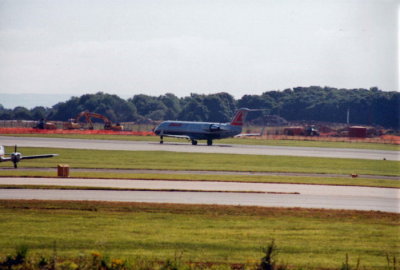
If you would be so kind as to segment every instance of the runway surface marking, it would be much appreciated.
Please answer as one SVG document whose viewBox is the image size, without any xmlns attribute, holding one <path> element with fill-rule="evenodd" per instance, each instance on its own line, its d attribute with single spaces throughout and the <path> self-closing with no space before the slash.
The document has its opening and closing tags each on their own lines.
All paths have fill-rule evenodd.
<svg viewBox="0 0 400 270">
<path fill-rule="evenodd" d="M 0 136 L 0 143 L 7 146 L 12 146 L 16 144 L 21 147 L 40 147 L 61 148 L 84 149 L 112 150 L 125 151 L 166 151 L 179 152 L 202 153 L 246 154 L 257 155 L 271 155 L 294 156 L 340 158 L 368 159 L 377 160 L 391 160 L 400 161 L 400 156 L 398 151 L 373 150 L 365 149 L 331 148 L 303 147 L 267 146 L 251 145 L 229 145 L 216 143 L 212 146 L 208 146 L 201 144 L 196 146 L 186 143 L 166 143 L 162 145 L 156 142 L 128 141 L 106 140 L 67 139 L 60 138 L 14 137 Z"/>
</svg>

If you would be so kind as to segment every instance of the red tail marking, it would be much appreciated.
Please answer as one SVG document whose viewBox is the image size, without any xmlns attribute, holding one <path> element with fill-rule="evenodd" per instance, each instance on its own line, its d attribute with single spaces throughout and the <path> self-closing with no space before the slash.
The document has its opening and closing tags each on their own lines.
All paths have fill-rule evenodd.
<svg viewBox="0 0 400 270">
<path fill-rule="evenodd" d="M 239 126 L 243 125 L 243 111 L 239 111 L 235 116 L 231 123 L 231 125 Z"/>
</svg>

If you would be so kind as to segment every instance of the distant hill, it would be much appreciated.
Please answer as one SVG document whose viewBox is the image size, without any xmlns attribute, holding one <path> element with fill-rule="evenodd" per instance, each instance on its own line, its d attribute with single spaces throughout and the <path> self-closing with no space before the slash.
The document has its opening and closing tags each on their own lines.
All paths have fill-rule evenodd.
<svg viewBox="0 0 400 270">
<path fill-rule="evenodd" d="M 19 106 L 31 109 L 38 106 L 51 107 L 56 104 L 60 102 L 68 100 L 73 95 L 57 94 L 4 94 L 0 93 L 0 104 L 5 108 L 14 108 Z"/>
</svg>

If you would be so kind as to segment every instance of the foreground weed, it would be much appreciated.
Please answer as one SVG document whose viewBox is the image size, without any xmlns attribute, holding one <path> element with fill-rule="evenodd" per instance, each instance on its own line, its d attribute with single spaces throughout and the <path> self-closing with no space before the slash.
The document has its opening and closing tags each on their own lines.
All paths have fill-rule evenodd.
<svg viewBox="0 0 400 270">
<path fill-rule="evenodd" d="M 278 251 L 277 245 L 275 244 L 275 240 L 272 240 L 270 244 L 269 243 L 267 247 L 263 248 L 263 252 L 266 256 L 262 257 L 260 265 L 257 268 L 257 270 L 283 270 L 287 269 L 287 265 L 282 264 L 278 266 L 275 258 L 276 258 Z"/>
<path fill-rule="evenodd" d="M 65 260 L 60 260 L 56 265 L 49 259 L 41 256 L 37 263 L 27 259 L 27 254 L 28 248 L 24 246 L 16 248 L 16 254 L 7 256 L 4 261 L 0 261 L 0 270 L 285 270 L 289 269 L 298 270 L 302 270 L 305 268 L 298 268 L 284 264 L 277 264 L 277 258 L 278 248 L 273 239 L 266 247 L 262 249 L 264 254 L 259 264 L 243 264 L 239 263 L 231 264 L 225 264 L 208 262 L 188 263 L 182 263 L 181 257 L 162 261 L 157 261 L 145 259 L 136 259 L 132 264 L 128 264 L 126 260 L 115 258 L 109 258 L 98 252 L 93 252 L 88 256 L 81 256 L 78 258 L 72 258 Z M 360 267 L 360 258 L 354 267 L 349 263 L 349 257 L 346 253 L 345 261 L 338 270 L 351 270 L 368 269 Z M 398 263 L 396 257 L 387 255 L 387 270 L 397 270 Z"/>
<path fill-rule="evenodd" d="M 175 261 L 173 261 L 169 259 L 167 259 L 167 261 L 161 265 L 160 270 L 178 270 L 179 268 L 179 266 L 177 262 Z"/>
<path fill-rule="evenodd" d="M 88 269 L 111 270 L 123 270 L 128 269 L 126 260 L 119 259 L 117 258 L 111 259 L 105 256 L 98 252 L 93 252 L 91 255 L 91 264 Z"/>
<path fill-rule="evenodd" d="M 153 261 L 148 260 L 141 258 L 136 258 L 133 263 L 134 267 L 132 267 L 132 269 L 139 270 L 151 270 L 155 269 L 155 262 Z"/>
<path fill-rule="evenodd" d="M 357 263 L 355 268 L 352 268 L 350 264 L 349 263 L 349 257 L 347 253 L 346 254 L 345 262 L 343 263 L 341 268 L 339 269 L 342 270 L 358 270 L 360 266 L 360 258 L 358 258 Z"/>
<path fill-rule="evenodd" d="M 1 262 L 0 260 L 0 269 L 12 269 L 15 267 L 19 266 L 23 269 L 22 265 L 26 263 L 26 259 L 28 251 L 28 247 L 24 245 L 23 245 L 16 248 L 16 255 L 14 256 L 11 255 L 7 256 L 5 260 Z"/>
<path fill-rule="evenodd" d="M 44 270 L 44 269 L 48 269 L 52 268 L 50 266 L 50 261 L 45 257 L 41 256 L 37 264 L 38 268 Z"/>
<path fill-rule="evenodd" d="M 399 269 L 397 268 L 398 264 L 396 257 L 396 256 L 393 255 L 393 259 L 389 254 L 386 254 L 387 264 L 387 269 L 390 270 L 395 270 Z"/>
<path fill-rule="evenodd" d="M 73 262 L 69 261 L 65 261 L 59 264 L 59 269 L 62 270 L 77 270 L 79 268 L 77 264 Z"/>
</svg>

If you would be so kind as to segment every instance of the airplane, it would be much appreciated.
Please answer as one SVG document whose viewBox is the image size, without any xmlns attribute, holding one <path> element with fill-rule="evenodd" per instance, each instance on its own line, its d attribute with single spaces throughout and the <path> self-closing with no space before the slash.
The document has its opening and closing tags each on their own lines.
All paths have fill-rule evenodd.
<svg viewBox="0 0 400 270">
<path fill-rule="evenodd" d="M 58 154 L 48 154 L 40 155 L 24 156 L 19 152 L 17 152 L 17 147 L 15 144 L 14 152 L 10 154 L 6 154 L 4 146 L 1 146 L 0 144 L 0 162 L 4 162 L 9 161 L 13 162 L 14 166 L 14 168 L 17 168 L 18 167 L 17 163 L 24 159 L 31 159 L 44 158 L 48 158 L 56 156 L 58 156 Z M 8 155 L 11 157 L 5 157 L 5 155 Z"/>
<path fill-rule="evenodd" d="M 158 136 L 160 136 L 160 144 L 163 144 L 163 137 L 170 137 L 187 139 L 191 141 L 193 145 L 197 145 L 198 140 L 207 140 L 207 145 L 211 147 L 214 139 L 220 139 L 238 136 L 250 136 L 261 135 L 259 134 L 240 134 L 248 112 L 253 111 L 261 111 L 258 109 L 241 108 L 235 114 L 230 123 L 197 122 L 189 121 L 173 121 L 169 120 L 163 122 L 154 129 L 154 133 Z"/>
</svg>

